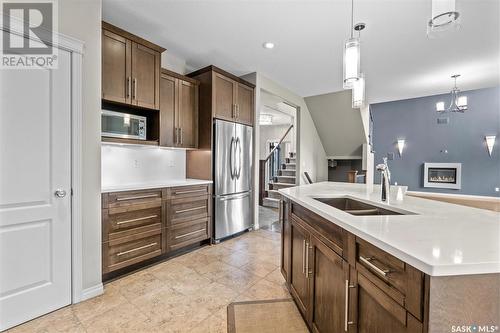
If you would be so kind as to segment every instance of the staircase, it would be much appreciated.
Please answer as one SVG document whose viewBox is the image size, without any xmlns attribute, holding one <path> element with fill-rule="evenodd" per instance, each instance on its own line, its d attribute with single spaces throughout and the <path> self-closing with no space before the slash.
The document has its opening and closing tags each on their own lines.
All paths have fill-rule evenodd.
<svg viewBox="0 0 500 333">
<path fill-rule="evenodd" d="M 281 197 L 278 190 L 283 188 L 292 187 L 296 185 L 296 155 L 294 152 L 290 152 L 288 157 L 285 159 L 285 163 L 283 163 L 278 171 L 278 175 L 274 176 L 272 181 L 269 182 L 269 188 L 264 196 L 263 201 L 263 206 L 267 207 L 271 207 L 278 208 Z"/>
</svg>

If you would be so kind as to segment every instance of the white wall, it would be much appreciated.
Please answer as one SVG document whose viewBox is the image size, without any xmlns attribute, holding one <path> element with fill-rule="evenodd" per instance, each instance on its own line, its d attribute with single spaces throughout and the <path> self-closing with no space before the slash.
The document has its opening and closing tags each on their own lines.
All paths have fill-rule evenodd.
<svg viewBox="0 0 500 333">
<path fill-rule="evenodd" d="M 186 175 L 186 150 L 167 149 L 156 147 L 140 147 L 112 145 L 102 144 L 102 187 L 114 186 L 126 184 L 149 183 L 161 182 L 171 180 L 178 180 L 185 179 Z"/>
<path fill-rule="evenodd" d="M 84 290 L 90 290 L 101 285 L 101 190 L 100 136 L 101 80 L 101 0 L 64 0 L 59 2 L 59 29 L 61 33 L 78 39 L 84 42 L 82 95 L 83 103 L 83 135 L 82 140 L 83 144 L 82 169 L 83 176 L 82 201 L 82 215 L 83 272 L 82 281 Z"/>
<path fill-rule="evenodd" d="M 303 171 L 307 171 L 311 177 L 313 181 L 326 181 L 328 178 L 328 170 L 326 154 L 304 99 L 286 88 L 265 77 L 258 73 L 251 73 L 242 77 L 242 78 L 256 85 L 255 96 L 255 115 L 254 138 L 260 138 L 260 126 L 257 126 L 258 122 L 261 102 L 261 89 L 280 97 L 292 104 L 300 108 L 299 112 L 299 116 L 295 118 L 295 128 L 298 129 L 295 133 L 299 144 L 296 150 L 299 163 L 297 166 L 297 175 L 301 184 L 305 184 L 305 180 L 302 176 Z M 255 140 L 254 149 L 254 201 L 255 211 L 258 212 L 258 194 L 259 184 L 258 169 L 260 152 L 258 140 Z M 256 228 L 259 228 L 258 214 L 254 214 L 254 223 Z"/>
<path fill-rule="evenodd" d="M 260 133 L 258 138 L 256 138 L 259 142 L 259 159 L 265 159 L 268 153 L 267 148 L 267 142 L 271 140 L 279 140 L 288 129 L 291 125 L 266 125 L 264 126 L 260 126 Z M 290 151 L 293 152 L 295 151 L 294 134 L 293 136 L 294 129 L 292 129 L 285 138 L 283 142 L 289 142 L 290 146 Z"/>
</svg>

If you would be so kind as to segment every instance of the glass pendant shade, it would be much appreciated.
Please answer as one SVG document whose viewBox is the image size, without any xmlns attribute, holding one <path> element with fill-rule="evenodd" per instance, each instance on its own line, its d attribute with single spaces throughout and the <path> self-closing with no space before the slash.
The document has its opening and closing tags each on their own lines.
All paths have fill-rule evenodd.
<svg viewBox="0 0 500 333">
<path fill-rule="evenodd" d="M 365 99 L 365 80 L 363 74 L 360 74 L 360 76 L 358 80 L 353 83 L 352 90 L 352 108 L 360 108 L 364 105 Z"/>
<path fill-rule="evenodd" d="M 452 31 L 460 29 L 459 19 L 460 15 L 458 11 L 456 11 L 455 4 L 455 0 L 432 0 L 432 4 L 431 17 L 427 25 L 427 34 L 429 38 L 436 38 L 441 37 Z"/>
<path fill-rule="evenodd" d="M 359 38 L 351 38 L 346 41 L 344 51 L 344 66 L 343 85 L 344 89 L 351 89 L 354 83 L 359 80 L 360 76 L 360 43 Z"/>
</svg>

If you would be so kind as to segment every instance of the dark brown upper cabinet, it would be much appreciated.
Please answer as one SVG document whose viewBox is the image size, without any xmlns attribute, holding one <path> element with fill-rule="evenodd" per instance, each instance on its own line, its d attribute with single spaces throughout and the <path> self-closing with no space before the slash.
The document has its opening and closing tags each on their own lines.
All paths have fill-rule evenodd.
<svg viewBox="0 0 500 333">
<path fill-rule="evenodd" d="M 198 91 L 199 83 L 195 80 L 164 69 L 162 69 L 160 83 L 160 146 L 190 148 L 197 148 L 198 144 Z"/>
<path fill-rule="evenodd" d="M 214 66 L 209 66 L 188 75 L 201 81 L 200 90 L 200 105 L 204 108 L 200 112 L 212 115 L 211 117 L 253 126 L 254 121 L 254 85 Z"/>
<path fill-rule="evenodd" d="M 165 49 L 150 42 L 127 32 L 106 22 L 102 22 L 102 99 L 106 101 L 115 102 L 150 109 L 159 109 L 160 103 L 159 91 L 161 54 Z"/>
</svg>

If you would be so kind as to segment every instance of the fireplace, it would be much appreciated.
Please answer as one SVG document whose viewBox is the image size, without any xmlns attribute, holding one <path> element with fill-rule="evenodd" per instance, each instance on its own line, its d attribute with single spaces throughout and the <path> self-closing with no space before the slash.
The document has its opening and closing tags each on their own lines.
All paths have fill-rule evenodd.
<svg viewBox="0 0 500 333">
<path fill-rule="evenodd" d="M 461 188 L 461 163 L 424 163 L 424 187 L 436 188 L 459 189 Z"/>
</svg>

